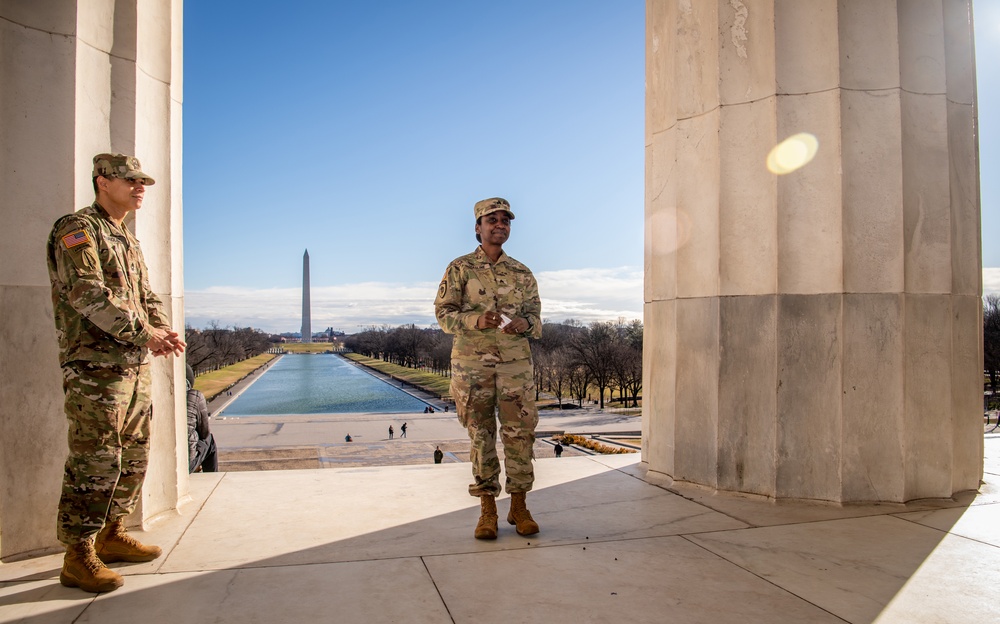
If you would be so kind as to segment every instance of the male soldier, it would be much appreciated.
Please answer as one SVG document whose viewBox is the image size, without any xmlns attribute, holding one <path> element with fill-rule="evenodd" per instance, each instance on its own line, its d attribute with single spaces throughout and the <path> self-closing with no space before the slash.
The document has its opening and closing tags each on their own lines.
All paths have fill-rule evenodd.
<svg viewBox="0 0 1000 624">
<path fill-rule="evenodd" d="M 529 268 L 503 253 L 502 244 L 507 241 L 514 216 L 507 201 L 501 198 L 491 198 L 475 203 L 476 237 L 481 244 L 473 253 L 457 258 L 447 267 L 435 301 L 436 317 L 444 332 L 454 334 L 451 390 L 459 420 L 467 429 L 472 442 L 470 455 L 475 481 L 469 488 L 470 494 L 481 498 L 481 514 L 474 534 L 477 539 L 495 539 L 497 535 L 497 510 L 494 498 L 502 492 L 499 482 L 500 465 L 496 449 L 497 417 L 498 412 L 505 456 L 506 490 L 511 496 L 511 508 L 506 520 L 522 535 L 536 534 L 540 529 L 526 507 L 525 496 L 533 484 L 533 447 L 538 416 L 534 401 L 533 371 L 528 337 L 541 337 L 541 306 L 536 282 Z"/>
<path fill-rule="evenodd" d="M 129 212 L 140 209 L 146 187 L 155 181 L 142 171 L 137 158 L 107 153 L 94 156 L 92 176 L 96 199 L 92 205 L 57 220 L 48 239 L 47 258 L 64 383 L 69 448 L 58 514 L 57 535 L 67 549 L 60 577 L 61 584 L 91 592 L 111 591 L 123 585 L 123 578 L 103 564 L 118 561 L 150 561 L 161 555 L 160 547 L 143 545 L 126 533 L 122 520 L 135 509 L 147 466 L 151 410 L 149 354 L 164 356 L 182 353 L 186 345 L 170 327 L 163 304 L 150 289 L 146 267 L 136 238 L 122 222 Z"/>
</svg>

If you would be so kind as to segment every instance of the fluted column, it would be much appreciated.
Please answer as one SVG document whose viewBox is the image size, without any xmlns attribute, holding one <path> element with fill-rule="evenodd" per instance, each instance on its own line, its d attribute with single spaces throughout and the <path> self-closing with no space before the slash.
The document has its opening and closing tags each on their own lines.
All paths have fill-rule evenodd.
<svg viewBox="0 0 1000 624">
<path fill-rule="evenodd" d="M 969 0 L 721 0 L 714 2 L 647 0 L 646 233 L 644 431 L 643 457 L 651 472 L 724 490 L 775 497 L 844 501 L 903 501 L 976 489 L 982 468 L 980 304 L 981 268 L 971 9 Z M 766 168 L 768 153 L 782 140 L 803 131 L 814 136 L 819 146 L 811 163 L 781 176 Z"/>
<path fill-rule="evenodd" d="M 67 450 L 62 388 L 44 248 L 50 227 L 58 217 L 92 203 L 94 194 L 90 179 L 92 155 L 109 150 L 135 154 L 158 183 L 149 188 L 143 208 L 129 224 L 140 238 L 154 290 L 166 302 L 174 326 L 183 328 L 181 188 L 181 0 L 96 0 L 85 2 L 9 2 L 0 4 L 0 168 L 4 200 L 0 210 L 8 233 L 0 250 L 0 426 L 0 558 L 14 557 L 55 548 L 55 513 Z M 158 358 L 154 368 L 151 461 L 140 507 L 132 522 L 143 522 L 175 508 L 187 496 L 187 460 L 183 362 Z"/>
</svg>

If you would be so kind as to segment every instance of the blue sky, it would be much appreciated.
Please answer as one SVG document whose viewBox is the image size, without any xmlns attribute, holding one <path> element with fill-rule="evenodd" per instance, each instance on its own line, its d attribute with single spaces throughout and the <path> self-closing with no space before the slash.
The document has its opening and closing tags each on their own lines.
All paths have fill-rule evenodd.
<svg viewBox="0 0 1000 624">
<path fill-rule="evenodd" d="M 637 0 L 515 0 L 499 3 L 441 0 L 425 2 L 288 2 L 280 6 L 256 1 L 208 0 L 185 3 L 184 138 L 185 299 L 188 323 L 199 328 L 210 322 L 292 332 L 299 326 L 301 265 L 304 248 L 310 250 L 314 330 L 332 326 L 350 333 L 367 324 L 433 324 L 431 301 L 446 263 L 474 248 L 472 204 L 495 194 L 509 199 L 516 216 L 506 251 L 529 265 L 539 279 L 544 316 L 551 320 L 641 318 L 643 245 L 644 2 Z M 1000 57 L 1000 2 L 976 0 L 983 168 L 1000 134 L 982 111 L 1000 101 L 996 64 L 983 61 Z M 988 207 L 995 204 L 999 184 L 983 175 L 983 231 L 997 231 Z M 984 266 L 1000 267 L 1000 252 L 984 247 Z"/>
</svg>

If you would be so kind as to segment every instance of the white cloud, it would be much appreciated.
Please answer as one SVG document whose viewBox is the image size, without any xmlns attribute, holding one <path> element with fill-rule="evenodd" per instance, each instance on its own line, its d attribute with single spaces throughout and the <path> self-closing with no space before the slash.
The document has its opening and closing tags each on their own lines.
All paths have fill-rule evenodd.
<svg viewBox="0 0 1000 624">
<path fill-rule="evenodd" d="M 371 325 L 387 324 L 393 326 L 411 323 L 421 326 L 435 326 L 433 302 L 438 283 L 426 282 L 411 283 L 365 282 L 355 284 L 315 287 L 311 288 L 311 315 L 313 332 L 330 327 L 350 333 Z M 542 272 L 537 273 L 545 320 L 560 321 L 572 318 L 585 323 L 596 320 L 613 320 L 619 317 L 642 318 L 642 270 L 630 267 L 612 269 L 586 269 Z M 224 326 L 249 326 L 272 332 L 297 332 L 301 325 L 301 292 L 300 288 L 258 289 L 219 286 L 201 290 L 185 291 L 186 323 L 200 329 L 215 321 Z"/>
<path fill-rule="evenodd" d="M 983 293 L 986 294 L 995 293 L 1000 294 L 1000 268 L 992 267 L 983 269 Z"/>
<path fill-rule="evenodd" d="M 610 269 L 577 269 L 541 272 L 536 275 L 542 300 L 543 318 L 553 321 L 562 321 L 572 318 L 585 323 L 597 320 L 615 320 L 620 317 L 631 319 L 642 319 L 643 289 L 643 271 L 629 266 Z"/>
</svg>

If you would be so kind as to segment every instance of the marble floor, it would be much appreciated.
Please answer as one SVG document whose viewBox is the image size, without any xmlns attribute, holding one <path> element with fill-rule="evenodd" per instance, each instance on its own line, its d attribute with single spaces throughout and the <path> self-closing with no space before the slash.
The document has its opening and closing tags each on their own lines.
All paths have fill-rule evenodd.
<svg viewBox="0 0 1000 624">
<path fill-rule="evenodd" d="M 0 565 L 0 622 L 67 623 L 138 621 L 147 624 L 187 622 L 413 622 L 417 623 L 612 622 L 796 623 L 811 622 L 1000 622 L 1000 602 L 992 590 L 1000 574 L 1000 436 L 986 436 L 985 486 L 960 500 L 894 505 L 835 506 L 770 502 L 708 493 L 647 480 L 636 455 L 568 457 L 538 460 L 536 488 L 527 500 L 543 532 L 525 539 L 503 522 L 499 539 L 489 543 L 471 538 L 479 506 L 466 493 L 469 464 L 192 474 L 192 498 L 179 513 L 163 519 L 136 536 L 164 547 L 165 555 L 151 564 L 114 564 L 127 579 L 123 589 L 97 596 L 58 584 L 59 554 Z M 505 495 L 499 502 L 502 521 L 510 502 Z"/>
</svg>

